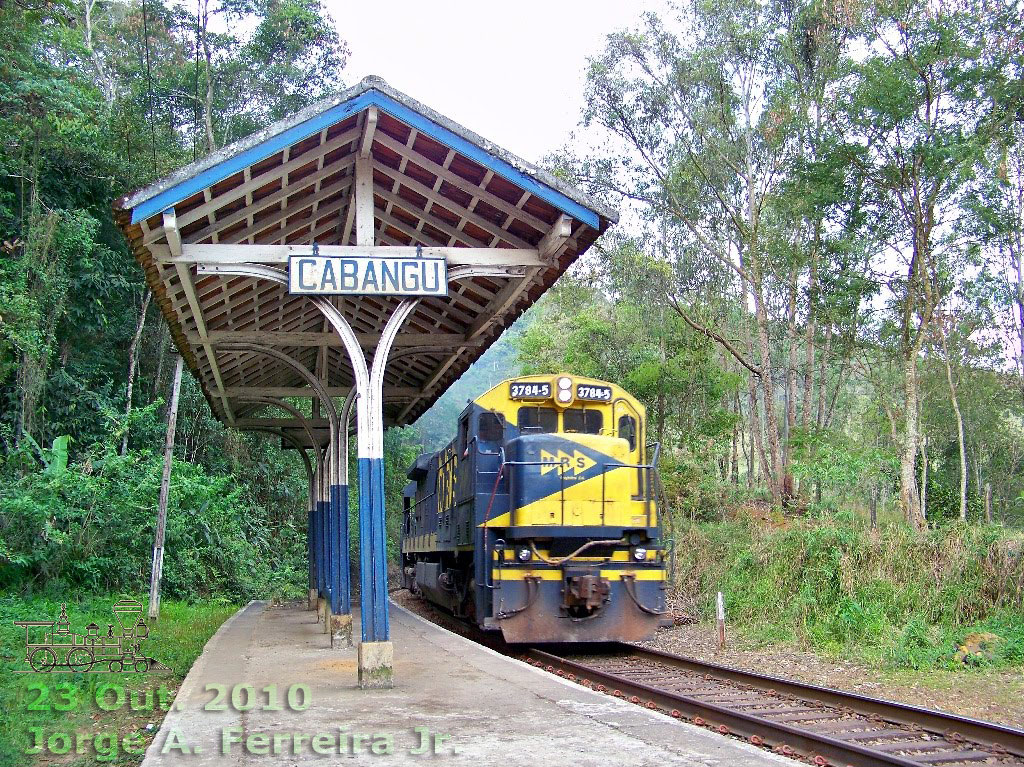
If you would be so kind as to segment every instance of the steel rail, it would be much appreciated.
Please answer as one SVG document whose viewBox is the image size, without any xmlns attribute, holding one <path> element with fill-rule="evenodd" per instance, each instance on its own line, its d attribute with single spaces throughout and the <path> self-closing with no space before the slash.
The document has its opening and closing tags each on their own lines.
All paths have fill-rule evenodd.
<svg viewBox="0 0 1024 767">
<path fill-rule="evenodd" d="M 797 697 L 811 699 L 839 707 L 845 707 L 866 715 L 879 715 L 888 721 L 918 727 L 939 735 L 956 733 L 966 739 L 998 746 L 1018 756 L 1024 756 L 1024 731 L 999 724 L 888 700 L 754 672 L 749 672 L 716 664 L 696 660 L 649 648 L 636 648 L 627 645 L 622 648 L 628 649 L 635 654 L 639 652 L 658 661 L 702 673 L 712 673 L 717 677 Z M 997 735 L 1001 740 L 993 741 Z"/>
<path fill-rule="evenodd" d="M 518 657 L 584 686 L 665 711 L 676 718 L 689 717 L 697 724 L 710 726 L 724 734 L 733 734 L 791 756 L 803 756 L 821 765 L 920 767 L 925 764 L 979 764 L 1024 765 L 1024 731 L 964 717 L 721 666 L 626 644 L 604 645 L 613 653 L 597 656 L 597 665 L 531 647 Z M 666 677 L 674 671 L 691 674 L 691 681 L 671 680 L 676 687 L 697 684 L 696 689 L 674 690 Z M 631 663 L 643 681 L 623 674 L 622 663 Z M 822 722 L 829 721 L 842 732 L 821 732 Z M 856 740 L 884 741 L 876 745 L 866 745 Z M 769 717 L 780 715 L 793 721 L 776 721 Z M 714 690 L 715 683 L 734 688 Z M 612 664 L 613 671 L 600 666 Z"/>
</svg>

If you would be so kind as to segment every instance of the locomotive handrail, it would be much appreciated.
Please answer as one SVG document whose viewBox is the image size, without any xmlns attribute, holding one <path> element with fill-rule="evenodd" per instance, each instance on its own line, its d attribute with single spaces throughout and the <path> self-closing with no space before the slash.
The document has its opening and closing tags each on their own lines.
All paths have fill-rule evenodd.
<svg viewBox="0 0 1024 767">
<path fill-rule="evenodd" d="M 505 455 L 504 446 L 499 446 L 498 452 L 501 460 L 494 484 L 485 514 L 483 526 L 483 550 L 482 555 L 488 558 L 485 568 L 484 577 L 484 588 L 493 590 L 499 588 L 493 585 L 493 578 L 491 570 L 492 566 L 488 544 L 489 521 L 494 499 L 505 467 Z M 498 564 L 500 570 L 503 558 L 499 557 Z M 501 539 L 497 539 L 502 541 L 503 547 L 505 542 Z"/>
<path fill-rule="evenodd" d="M 662 447 L 660 442 L 653 442 L 645 445 L 645 450 L 650 450 L 653 446 L 654 450 L 654 456 L 651 461 L 651 465 L 656 467 L 660 456 L 661 448 Z"/>
</svg>

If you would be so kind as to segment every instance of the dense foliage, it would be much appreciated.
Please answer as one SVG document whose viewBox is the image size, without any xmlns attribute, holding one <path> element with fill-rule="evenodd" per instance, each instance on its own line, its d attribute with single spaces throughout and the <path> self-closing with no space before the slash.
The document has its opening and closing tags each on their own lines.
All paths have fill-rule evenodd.
<svg viewBox="0 0 1024 767">
<path fill-rule="evenodd" d="M 1024 519 L 1020 440 L 1024 433 L 1024 285 L 1020 261 L 1024 250 L 1021 10 L 1016 0 L 982 3 L 974 0 L 762 3 L 749 0 L 692 1 L 646 16 L 637 29 L 614 32 L 588 69 L 584 126 L 577 141 L 552 159 L 561 173 L 628 212 L 621 234 L 603 239 L 592 258 L 537 311 L 520 344 L 520 358 L 533 371 L 602 375 L 632 388 L 644 401 L 663 449 L 663 473 L 684 513 L 714 517 L 737 496 L 762 496 L 778 509 L 853 509 L 877 516 L 895 513 L 919 529 L 949 518 L 1000 520 L 1015 524 Z"/>
<path fill-rule="evenodd" d="M 956 645 L 972 632 L 990 632 L 1002 638 L 990 662 L 1011 665 L 1024 665 L 1024 541 L 991 528 L 959 525 L 920 536 L 902 524 L 885 524 L 876 536 L 849 514 L 835 519 L 769 527 L 746 520 L 686 527 L 677 534 L 674 575 L 683 611 L 695 617 L 713 617 L 715 592 L 722 590 L 726 596 L 730 622 L 759 642 L 787 642 L 853 659 L 908 668 L 962 667 L 955 659 Z"/>
<path fill-rule="evenodd" d="M 0 590 L 69 593 L 138 591 L 148 584 L 164 428 L 164 401 L 169 394 L 174 361 L 166 327 L 144 287 L 141 273 L 111 218 L 111 201 L 164 173 L 290 113 L 337 88 L 348 51 L 319 0 L 205 1 L 191 7 L 159 0 L 127 3 L 67 0 L 45 3 L 0 3 L 0 37 L 7 41 L 0 56 L 0 438 Z M 170 597 L 193 599 L 216 593 L 237 600 L 301 590 L 306 578 L 304 537 L 307 484 L 297 455 L 280 451 L 269 438 L 231 433 L 213 420 L 195 382 L 187 374 L 183 384 L 168 525 L 164 589 Z"/>
</svg>

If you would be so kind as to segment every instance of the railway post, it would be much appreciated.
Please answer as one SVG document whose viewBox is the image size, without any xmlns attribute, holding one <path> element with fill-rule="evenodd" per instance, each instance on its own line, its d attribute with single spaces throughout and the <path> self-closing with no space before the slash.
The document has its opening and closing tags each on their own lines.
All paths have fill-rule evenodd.
<svg viewBox="0 0 1024 767">
<path fill-rule="evenodd" d="M 718 634 L 718 650 L 721 651 L 725 649 L 725 609 L 723 592 L 718 591 L 716 601 L 716 614 Z"/>
<path fill-rule="evenodd" d="M 348 475 L 349 471 L 349 427 L 352 408 L 358 393 L 354 386 L 346 397 L 339 420 L 339 425 L 331 446 L 337 461 L 336 483 L 331 488 L 332 508 L 336 518 L 338 551 L 335 583 L 337 598 L 332 597 L 330 631 L 332 647 L 338 644 L 346 647 L 351 646 L 353 638 L 353 624 L 351 610 L 349 582 L 350 578 Z"/>
</svg>

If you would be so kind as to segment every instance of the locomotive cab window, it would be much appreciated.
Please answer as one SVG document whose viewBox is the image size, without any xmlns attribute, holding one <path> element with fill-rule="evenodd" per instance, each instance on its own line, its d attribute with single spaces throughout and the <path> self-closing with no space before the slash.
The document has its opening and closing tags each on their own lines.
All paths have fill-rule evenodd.
<svg viewBox="0 0 1024 767">
<path fill-rule="evenodd" d="M 600 410 L 575 408 L 565 410 L 563 414 L 563 431 L 568 432 L 592 434 L 600 434 L 603 428 L 603 415 Z"/>
<path fill-rule="evenodd" d="M 519 408 L 517 418 L 517 424 L 520 430 L 528 429 L 534 432 L 553 433 L 558 432 L 558 412 L 552 408 L 532 406 L 524 406 Z"/>
<path fill-rule="evenodd" d="M 469 416 L 467 412 L 460 419 L 458 425 L 458 431 L 457 450 L 459 456 L 464 457 L 467 455 L 469 426 Z"/>
<path fill-rule="evenodd" d="M 478 428 L 479 439 L 484 442 L 499 442 L 503 440 L 504 422 L 500 415 L 493 413 L 488 412 L 480 414 Z"/>
<path fill-rule="evenodd" d="M 629 444 L 630 452 L 636 449 L 636 421 L 632 416 L 624 415 L 619 418 L 618 425 L 618 436 L 623 439 L 626 439 Z"/>
</svg>

